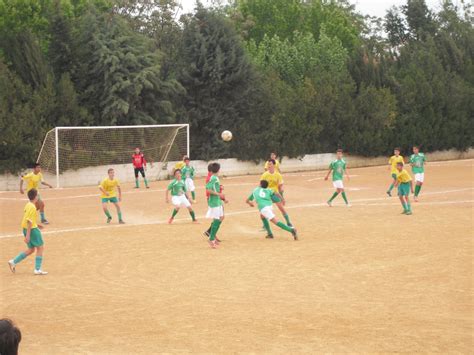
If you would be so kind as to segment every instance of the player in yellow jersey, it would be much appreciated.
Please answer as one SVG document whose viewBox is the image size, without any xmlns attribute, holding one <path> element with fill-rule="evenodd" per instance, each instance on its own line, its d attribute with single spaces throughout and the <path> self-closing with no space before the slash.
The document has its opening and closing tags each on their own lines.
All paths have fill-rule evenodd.
<svg viewBox="0 0 474 355">
<path fill-rule="evenodd" d="M 272 190 L 275 193 L 272 197 L 272 202 L 276 204 L 278 208 L 281 212 L 286 221 L 288 226 L 292 227 L 289 217 L 284 207 L 285 203 L 284 194 L 283 179 L 281 173 L 277 172 L 275 166 L 276 162 L 271 158 L 268 162 L 268 171 L 267 171 L 261 175 L 260 180 L 264 180 L 268 182 L 268 188 Z"/>
<path fill-rule="evenodd" d="M 275 162 L 274 167 L 275 165 L 275 171 L 279 173 L 281 173 L 280 168 L 280 164 L 278 160 L 277 161 L 277 157 L 276 153 L 272 152 L 270 155 L 270 159 L 265 162 L 264 169 L 266 171 L 268 171 L 268 165 L 270 160 L 274 160 Z"/>
<path fill-rule="evenodd" d="M 186 164 L 185 160 L 190 159 L 186 156 L 183 156 L 183 157 L 182 161 L 178 162 L 175 164 L 173 172 L 177 170 L 182 170 L 183 168 Z"/>
<path fill-rule="evenodd" d="M 43 180 L 43 176 L 41 172 L 41 167 L 39 163 L 35 163 L 32 172 L 22 176 L 20 182 L 20 193 L 24 194 L 23 184 L 25 181 L 27 185 L 26 188 L 26 193 L 32 189 L 38 190 L 40 183 L 53 189 L 53 186 Z M 40 215 L 41 223 L 45 224 L 49 224 L 48 220 L 45 217 L 45 213 L 44 211 L 45 205 L 41 198 L 38 192 L 38 194 L 35 205 L 38 211 L 40 211 Z"/>
<path fill-rule="evenodd" d="M 396 183 L 398 171 L 397 168 L 397 164 L 401 162 L 402 163 L 404 163 L 404 158 L 400 154 L 400 147 L 399 149 L 398 147 L 394 149 L 394 155 L 390 157 L 388 162 L 389 166 L 389 170 L 391 171 L 392 182 L 387 192 L 386 192 L 388 196 L 391 196 L 391 192 L 394 187 Z"/>
<path fill-rule="evenodd" d="M 114 169 L 110 168 L 108 171 L 108 177 L 104 178 L 100 184 L 99 188 L 102 193 L 101 197 L 102 205 L 103 210 L 107 217 L 107 223 L 111 223 L 112 217 L 108 209 L 107 203 L 110 202 L 114 204 L 116 208 L 119 221 L 120 225 L 125 223 L 122 218 L 121 208 L 119 202 L 121 202 L 121 189 L 119 180 L 114 177 Z M 117 195 L 116 190 L 118 190 L 118 198 Z"/>
<path fill-rule="evenodd" d="M 35 266 L 34 275 L 45 275 L 48 273 L 41 269 L 43 256 L 44 244 L 41 233 L 42 226 L 37 223 L 37 210 L 35 204 L 38 198 L 38 191 L 34 188 L 27 191 L 29 201 L 25 206 L 21 226 L 23 230 L 23 234 L 25 238 L 24 241 L 27 245 L 28 249 L 25 251 L 18 254 L 15 258 L 7 261 L 11 271 L 15 274 L 16 265 L 36 251 Z"/>
<path fill-rule="evenodd" d="M 396 186 L 398 186 L 398 195 L 404 210 L 401 214 L 412 215 L 411 207 L 409 199 L 409 192 L 414 193 L 412 179 L 409 173 L 403 168 L 404 164 L 400 161 L 397 165 L 397 177 Z"/>
</svg>

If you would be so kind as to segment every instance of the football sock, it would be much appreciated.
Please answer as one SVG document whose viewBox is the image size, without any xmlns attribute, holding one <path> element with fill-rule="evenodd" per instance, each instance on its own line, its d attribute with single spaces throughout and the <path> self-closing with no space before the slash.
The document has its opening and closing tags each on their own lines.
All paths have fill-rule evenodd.
<svg viewBox="0 0 474 355">
<path fill-rule="evenodd" d="M 43 257 L 41 256 L 36 256 L 35 259 L 35 268 L 36 270 L 40 270 L 41 269 L 42 261 Z"/>
<path fill-rule="evenodd" d="M 139 185 L 139 182 L 138 177 L 135 181 L 135 185 L 138 189 Z"/>
<path fill-rule="evenodd" d="M 279 227 L 282 229 L 291 233 L 293 230 L 294 229 L 281 222 L 278 222 L 277 225 Z"/>
<path fill-rule="evenodd" d="M 394 184 L 392 183 L 389 188 L 388 191 L 389 192 L 391 192 L 393 190 L 394 186 Z"/>
<path fill-rule="evenodd" d="M 177 215 L 178 211 L 177 209 L 173 209 L 172 216 L 171 218 L 173 218 Z"/>
<path fill-rule="evenodd" d="M 144 182 L 146 187 L 148 187 L 148 182 L 146 178 L 144 178 Z"/>
<path fill-rule="evenodd" d="M 221 221 L 217 219 L 215 219 L 212 224 L 210 236 L 210 240 L 213 241 L 215 240 L 215 235 L 216 237 L 217 231 L 218 231 L 221 224 Z"/>
<path fill-rule="evenodd" d="M 339 193 L 336 191 L 332 196 L 329 201 L 330 202 L 331 202 L 337 197 Z"/>
<path fill-rule="evenodd" d="M 193 211 L 191 211 L 189 212 L 191 216 L 193 221 L 196 221 L 195 214 L 195 212 Z"/>
<path fill-rule="evenodd" d="M 404 211 L 407 211 L 407 207 L 405 202 L 402 202 L 402 204 Z"/>
<path fill-rule="evenodd" d="M 291 223 L 289 217 L 289 215 L 287 214 L 285 214 L 283 215 L 288 225 L 292 224 Z"/>
<path fill-rule="evenodd" d="M 122 213 L 120 212 L 116 213 L 118 214 L 118 217 L 119 221 L 122 221 Z"/>
<path fill-rule="evenodd" d="M 345 192 L 341 192 L 343 193 L 341 194 L 346 204 L 348 204 L 348 202 Z"/>
<path fill-rule="evenodd" d="M 267 231 L 268 235 L 273 235 L 271 230 L 270 225 L 267 219 L 265 218 L 263 219 L 262 220 L 263 224 L 266 231 Z"/>
<path fill-rule="evenodd" d="M 45 215 L 45 213 L 44 212 L 40 212 L 41 221 L 45 221 L 46 220 Z"/>
<path fill-rule="evenodd" d="M 26 258 L 28 256 L 23 252 L 22 252 L 16 256 L 13 261 L 15 265 L 16 264 L 17 264 Z"/>
<path fill-rule="evenodd" d="M 410 211 L 411 213 L 411 204 L 409 203 L 407 203 L 407 211 Z"/>
<path fill-rule="evenodd" d="M 415 196 L 418 196 L 422 186 L 420 185 L 416 185 L 415 188 Z"/>
<path fill-rule="evenodd" d="M 195 199 L 195 191 L 193 191 L 191 192 L 192 198 L 194 201 Z"/>
<path fill-rule="evenodd" d="M 105 215 L 109 218 L 113 218 L 112 217 L 109 211 L 107 210 L 104 211 Z"/>
</svg>

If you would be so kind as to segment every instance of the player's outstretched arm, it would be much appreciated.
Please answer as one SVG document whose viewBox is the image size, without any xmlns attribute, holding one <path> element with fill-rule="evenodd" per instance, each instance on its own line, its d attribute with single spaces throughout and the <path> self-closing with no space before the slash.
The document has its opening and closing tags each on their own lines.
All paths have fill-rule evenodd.
<svg viewBox="0 0 474 355">
<path fill-rule="evenodd" d="M 50 184 L 44 181 L 41 181 L 41 184 L 50 187 L 48 188 L 52 188 L 54 187 Z"/>
<path fill-rule="evenodd" d="M 117 186 L 117 189 L 119 193 L 119 202 L 121 202 L 122 198 L 122 194 L 121 187 L 119 186 Z"/>
</svg>

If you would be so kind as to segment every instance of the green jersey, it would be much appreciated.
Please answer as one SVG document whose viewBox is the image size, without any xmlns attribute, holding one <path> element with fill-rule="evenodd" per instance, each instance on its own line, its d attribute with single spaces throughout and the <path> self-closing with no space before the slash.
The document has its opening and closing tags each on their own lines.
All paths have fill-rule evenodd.
<svg viewBox="0 0 474 355">
<path fill-rule="evenodd" d="M 343 158 L 339 160 L 337 159 L 332 162 L 331 162 L 329 167 L 332 171 L 332 180 L 335 181 L 339 180 L 343 180 L 343 173 L 345 172 L 346 168 L 346 163 Z"/>
<path fill-rule="evenodd" d="M 412 172 L 416 174 L 419 173 L 424 173 L 424 163 L 426 162 L 426 158 L 424 154 L 423 153 L 419 153 L 417 154 L 412 154 L 410 157 L 410 161 L 409 161 L 412 167 Z"/>
<path fill-rule="evenodd" d="M 255 200 L 257 203 L 259 211 L 266 207 L 271 206 L 272 206 L 273 202 L 272 201 L 272 197 L 274 193 L 271 189 L 267 188 L 256 187 L 253 191 L 251 195 L 249 196 L 249 200 L 251 201 Z"/>
<path fill-rule="evenodd" d="M 185 165 L 181 170 L 182 175 L 183 179 L 189 178 L 194 179 L 195 171 L 194 167 Z"/>
<path fill-rule="evenodd" d="M 220 191 L 220 183 L 219 179 L 216 175 L 212 175 L 209 181 L 206 185 L 206 190 L 210 190 L 219 193 Z M 222 205 L 222 201 L 219 195 L 210 194 L 209 198 L 208 199 L 208 206 L 212 208 L 214 207 L 218 207 Z"/>
<path fill-rule="evenodd" d="M 171 191 L 171 195 L 174 196 L 180 196 L 186 193 L 186 188 L 185 184 L 183 180 L 179 180 L 175 179 L 169 184 L 167 189 Z"/>
</svg>

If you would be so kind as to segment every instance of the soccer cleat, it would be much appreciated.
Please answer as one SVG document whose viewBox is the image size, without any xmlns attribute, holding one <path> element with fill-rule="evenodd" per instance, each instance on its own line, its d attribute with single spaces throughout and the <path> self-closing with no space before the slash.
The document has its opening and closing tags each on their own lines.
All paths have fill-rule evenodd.
<svg viewBox="0 0 474 355">
<path fill-rule="evenodd" d="M 168 224 L 172 224 L 173 220 L 173 217 L 170 217 L 168 221 Z"/>
<path fill-rule="evenodd" d="M 417 202 L 418 202 L 418 196 L 414 196 L 414 201 Z"/>
<path fill-rule="evenodd" d="M 9 259 L 8 264 L 10 269 L 12 273 L 15 273 L 15 268 L 16 266 L 13 260 L 14 259 L 10 260 Z"/>
<path fill-rule="evenodd" d="M 412 211 L 408 211 L 404 214 L 408 215 L 412 215 Z"/>
<path fill-rule="evenodd" d="M 387 191 L 386 193 L 390 198 L 392 196 L 390 191 Z"/>
<path fill-rule="evenodd" d="M 40 270 L 35 269 L 34 271 L 34 275 L 46 275 L 49 273 L 45 271 L 44 271 L 40 269 Z"/>
<path fill-rule="evenodd" d="M 290 221 L 287 225 L 290 227 L 293 227 L 292 223 Z"/>
<path fill-rule="evenodd" d="M 295 228 L 294 227 L 291 233 L 293 236 L 295 241 L 299 240 L 298 239 L 298 237 L 297 232 Z"/>
<path fill-rule="evenodd" d="M 147 186 L 145 187 L 148 189 L 151 187 Z"/>
<path fill-rule="evenodd" d="M 113 219 L 111 218 L 113 217 L 108 217 L 107 220 L 108 225 L 111 221 Z"/>
<path fill-rule="evenodd" d="M 273 239 L 274 237 L 274 236 L 269 234 L 269 236 L 268 234 L 265 238 L 269 239 Z"/>
<path fill-rule="evenodd" d="M 42 221 L 41 219 L 41 223 L 48 225 L 49 223 L 49 221 L 45 219 L 43 219 Z"/>
<path fill-rule="evenodd" d="M 347 202 L 346 207 L 352 207 L 352 206 L 349 202 L 348 204 Z"/>
<path fill-rule="evenodd" d="M 407 214 L 407 211 L 405 210 L 400 214 Z"/>
<path fill-rule="evenodd" d="M 124 224 L 126 223 L 122 220 L 119 220 L 119 224 Z"/>
<path fill-rule="evenodd" d="M 210 232 L 209 231 L 205 231 L 203 234 L 204 236 L 208 238 L 210 236 Z"/>
<path fill-rule="evenodd" d="M 332 207 L 332 202 L 331 201 L 327 201 L 328 206 L 331 207 Z"/>
<path fill-rule="evenodd" d="M 217 243 L 214 241 L 209 241 L 209 244 L 211 248 L 216 249 L 217 247 Z"/>
</svg>

